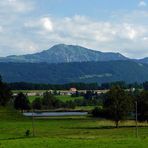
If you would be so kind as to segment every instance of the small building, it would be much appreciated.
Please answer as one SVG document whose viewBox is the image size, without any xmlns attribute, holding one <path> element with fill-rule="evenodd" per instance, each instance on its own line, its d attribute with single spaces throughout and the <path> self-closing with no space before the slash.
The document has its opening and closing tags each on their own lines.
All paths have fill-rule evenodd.
<svg viewBox="0 0 148 148">
<path fill-rule="evenodd" d="M 70 88 L 70 90 L 69 90 L 71 94 L 72 94 L 76 93 L 77 89 L 75 88 Z"/>
</svg>

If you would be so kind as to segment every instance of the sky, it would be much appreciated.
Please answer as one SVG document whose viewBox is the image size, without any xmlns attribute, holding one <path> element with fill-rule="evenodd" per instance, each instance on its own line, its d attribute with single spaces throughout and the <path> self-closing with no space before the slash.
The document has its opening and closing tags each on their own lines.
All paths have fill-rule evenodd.
<svg viewBox="0 0 148 148">
<path fill-rule="evenodd" d="M 131 58 L 139 58 L 148 57 L 148 0 L 0 0 L 0 57 L 11 55 L 15 55 L 28 54 L 39 52 L 48 49 L 56 44 L 63 44 L 78 45 L 86 47 L 91 49 L 98 50 L 104 52 L 118 52 L 122 54 Z"/>
</svg>

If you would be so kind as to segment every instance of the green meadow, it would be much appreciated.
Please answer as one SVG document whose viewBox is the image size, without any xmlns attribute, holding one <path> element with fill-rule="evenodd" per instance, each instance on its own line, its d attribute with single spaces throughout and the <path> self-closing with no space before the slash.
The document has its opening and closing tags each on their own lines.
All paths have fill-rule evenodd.
<svg viewBox="0 0 148 148">
<path fill-rule="evenodd" d="M 79 100 L 80 98 L 80 100 L 84 98 L 82 96 L 78 97 L 73 97 L 66 95 L 58 95 L 54 97 L 56 97 L 56 98 L 64 102 L 69 101 L 73 101 L 77 99 Z M 43 97 L 41 96 L 28 96 L 30 102 L 32 102 L 32 101 L 36 99 L 34 98 Z"/>
<path fill-rule="evenodd" d="M 136 137 L 135 121 L 130 120 L 126 121 L 120 123 L 120 128 L 116 129 L 113 121 L 106 120 L 97 118 L 93 118 L 90 116 L 76 116 L 62 117 L 34 118 L 34 130 L 35 136 L 33 136 L 32 127 L 32 118 L 22 116 L 20 112 L 18 112 L 11 108 L 4 108 L 0 107 L 0 148 L 14 148 L 12 147 L 18 148 L 22 147 L 23 148 L 54 148 L 95 148 L 148 148 L 148 123 L 144 122 L 145 123 L 138 123 L 139 128 L 138 129 L 138 137 Z M 65 96 L 57 96 L 55 97 L 64 102 L 71 100 L 72 101 L 76 99 L 84 99 L 81 97 L 73 97 L 63 95 Z M 84 110 L 91 111 L 95 106 L 76 106 L 75 110 Z M 29 96 L 30 103 L 38 96 Z M 25 133 L 28 129 L 30 131 L 30 135 L 26 137 Z M 24 93 L 29 91 L 23 91 Z"/>
<path fill-rule="evenodd" d="M 64 102 L 68 101 L 72 101 L 78 99 L 78 100 L 82 100 L 84 98 L 82 96 L 78 97 L 72 97 L 68 95 L 59 95 L 55 96 L 55 97 Z"/>
<path fill-rule="evenodd" d="M 67 148 L 71 147 L 72 148 L 78 148 L 76 147 L 83 148 L 121 148 L 147 148 L 148 144 L 148 128 L 147 123 L 138 123 L 139 127 L 138 131 L 139 135 L 136 139 L 135 121 L 126 121 L 120 123 L 120 128 L 116 129 L 114 126 L 114 122 L 108 120 L 104 120 L 90 117 L 86 116 L 64 117 L 37 118 L 34 119 L 35 137 L 32 136 L 32 119 L 30 118 L 24 117 L 19 113 L 12 109 L 6 108 L 1 108 L 0 111 L 0 147 L 5 148 L 13 148 L 13 147 L 17 148 L 21 147 L 26 148 L 30 147 L 31 148 L 39 148 L 43 147 L 56 148 L 63 148 L 63 147 Z M 25 131 L 30 129 L 31 135 L 28 137 L 25 136 Z"/>
</svg>

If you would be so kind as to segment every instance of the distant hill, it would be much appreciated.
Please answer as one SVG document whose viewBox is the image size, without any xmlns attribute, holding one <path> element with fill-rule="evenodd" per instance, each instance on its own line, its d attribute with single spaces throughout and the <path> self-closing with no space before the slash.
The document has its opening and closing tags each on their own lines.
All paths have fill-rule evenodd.
<svg viewBox="0 0 148 148">
<path fill-rule="evenodd" d="M 22 82 L 43 83 L 60 84 L 64 83 L 77 82 L 97 82 L 99 83 L 117 81 L 125 81 L 129 83 L 132 82 L 139 82 L 148 81 L 148 65 L 146 64 L 141 64 L 136 62 L 130 61 L 111 61 L 107 62 L 85 62 L 63 63 L 58 64 L 36 63 L 0 63 L 0 73 L 6 82 Z"/>
<path fill-rule="evenodd" d="M 139 60 L 140 63 L 144 63 L 148 64 L 148 57 L 144 58 Z"/>
<path fill-rule="evenodd" d="M 89 49 L 80 46 L 68 45 L 63 44 L 59 44 L 57 45 L 56 45 L 47 50 L 45 50 L 39 53 L 31 54 L 16 56 L 15 55 L 2 58 L 0 58 L 0 62 L 10 62 L 23 63 L 27 62 L 32 63 L 40 63 L 44 62 L 49 63 L 63 63 L 76 62 L 80 62 L 99 61 L 110 61 L 121 60 L 125 60 L 129 59 L 119 53 L 114 53 L 110 52 L 104 53 L 102 52 Z"/>
</svg>

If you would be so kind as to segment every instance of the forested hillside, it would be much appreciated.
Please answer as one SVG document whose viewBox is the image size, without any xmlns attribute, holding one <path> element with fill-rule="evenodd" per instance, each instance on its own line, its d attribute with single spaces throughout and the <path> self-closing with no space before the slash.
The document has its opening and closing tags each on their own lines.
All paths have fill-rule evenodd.
<svg viewBox="0 0 148 148">
<path fill-rule="evenodd" d="M 116 81 L 124 81 L 129 83 L 134 82 L 140 82 L 147 81 L 148 79 L 148 65 L 144 64 L 142 64 L 130 61 L 112 61 L 108 62 L 92 62 L 70 63 L 57 64 L 37 63 L 5 63 L 0 63 L 0 73 L 6 82 L 24 82 L 43 83 L 58 84 L 74 82 L 83 82 L 87 83 L 94 82 L 100 83 Z"/>
</svg>

